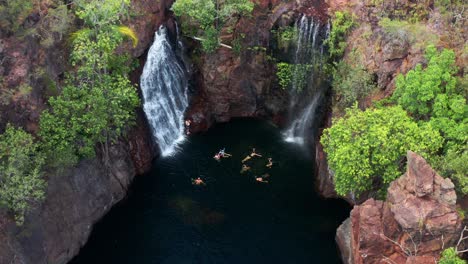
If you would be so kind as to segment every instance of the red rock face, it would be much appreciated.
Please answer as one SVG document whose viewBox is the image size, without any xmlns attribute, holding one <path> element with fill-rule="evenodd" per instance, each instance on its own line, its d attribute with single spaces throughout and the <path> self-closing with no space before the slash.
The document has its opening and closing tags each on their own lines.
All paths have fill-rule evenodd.
<svg viewBox="0 0 468 264">
<path fill-rule="evenodd" d="M 197 95 L 193 99 L 185 117 L 193 121 L 191 129 L 194 132 L 208 128 L 213 122 L 227 122 L 233 117 L 259 117 L 271 120 L 280 125 L 284 123 L 288 108 L 288 93 L 277 86 L 275 63 L 271 59 L 270 42 L 273 36 L 270 32 L 275 25 L 287 26 L 294 23 L 294 19 L 300 15 L 304 14 L 318 18 L 325 24 L 326 20 L 326 6 L 323 1 L 316 0 L 294 1 L 262 0 L 257 3 L 252 15 L 239 18 L 232 18 L 221 31 L 221 42 L 231 45 L 234 39 L 240 40 L 242 48 L 240 54 L 235 54 L 233 50 L 221 47 L 212 54 L 203 54 L 196 65 L 198 69 Z"/>
<path fill-rule="evenodd" d="M 460 234 L 461 228 L 461 220 L 456 210 L 456 197 L 454 186 L 449 179 L 444 179 L 435 172 L 424 159 L 413 152 L 409 151 L 407 156 L 408 160 L 407 172 L 389 186 L 386 202 L 369 199 L 359 206 L 355 206 L 350 215 L 351 225 L 348 232 L 344 232 L 345 227 L 339 227 L 342 231 L 337 233 L 337 240 L 342 252 L 350 252 L 342 257 L 345 263 L 403 263 L 432 263 L 439 258 L 442 247 L 446 248 L 454 245 Z"/>
</svg>

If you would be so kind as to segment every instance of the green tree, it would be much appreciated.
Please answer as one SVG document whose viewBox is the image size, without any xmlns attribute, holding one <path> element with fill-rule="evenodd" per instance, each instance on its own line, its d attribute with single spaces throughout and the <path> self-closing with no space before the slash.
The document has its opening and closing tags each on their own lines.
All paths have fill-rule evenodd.
<svg viewBox="0 0 468 264">
<path fill-rule="evenodd" d="M 419 64 L 405 75 L 400 74 L 397 78 L 394 97 L 402 107 L 417 118 L 427 120 L 432 116 L 442 116 L 453 115 L 462 116 L 465 109 L 459 107 L 460 98 L 456 90 L 456 79 L 453 75 L 458 71 L 455 65 L 455 55 L 452 50 L 444 49 L 440 54 L 433 45 L 429 45 L 426 50 L 427 67 L 423 69 L 421 64 Z M 435 104 L 439 106 L 434 108 Z"/>
<path fill-rule="evenodd" d="M 21 225 L 24 221 L 25 213 L 30 209 L 33 203 L 41 201 L 45 196 L 45 182 L 42 178 L 42 167 L 44 163 L 44 159 L 42 155 L 38 150 L 38 146 L 34 141 L 32 136 L 21 129 L 17 129 L 8 124 L 5 133 L 0 135 L 0 205 L 5 206 L 14 213 L 16 224 Z"/>
<path fill-rule="evenodd" d="M 466 261 L 462 259 L 458 256 L 456 251 L 455 248 L 451 247 L 446 249 L 441 253 L 441 257 L 438 263 L 441 264 L 466 264 Z"/>
<path fill-rule="evenodd" d="M 132 68 L 132 64 L 127 55 L 116 54 L 116 50 L 126 35 L 134 40 L 134 35 L 128 28 L 115 25 L 120 21 L 119 16 L 125 12 L 127 0 L 115 0 L 109 1 L 93 0 L 91 1 L 78 1 L 76 14 L 90 26 L 75 33 L 72 38 L 73 47 L 70 57 L 71 63 L 75 68 L 74 72 L 70 73 L 67 79 L 68 84 L 64 88 L 62 94 L 49 100 L 52 110 L 43 112 L 40 122 L 40 135 L 44 142 L 44 148 L 48 155 L 50 162 L 57 166 L 75 164 L 80 158 L 91 157 L 95 154 L 94 149 L 97 143 L 103 148 L 104 161 L 108 163 L 108 142 L 116 140 L 135 119 L 134 110 L 140 103 L 135 88 L 128 79 L 128 75 Z M 101 6 L 104 10 L 94 10 Z"/>
<path fill-rule="evenodd" d="M 223 1 L 213 0 L 178 0 L 173 4 L 172 9 L 177 16 L 181 18 L 183 31 L 189 34 L 200 36 L 204 51 L 209 52 L 213 52 L 219 44 L 219 32 L 227 19 L 235 15 L 241 16 L 250 14 L 254 8 L 254 4 L 249 0 L 227 0 Z"/>
<path fill-rule="evenodd" d="M 332 126 L 324 131 L 321 141 L 327 154 L 330 167 L 334 173 L 335 188 L 338 194 L 345 195 L 352 191 L 356 196 L 367 190 L 371 190 L 376 186 L 385 188 L 391 182 L 401 175 L 403 170 L 402 163 L 409 149 L 427 157 L 435 153 L 442 146 L 442 139 L 438 132 L 429 125 L 419 126 L 412 120 L 402 108 L 398 106 L 379 109 L 369 109 L 361 112 L 356 106 L 347 110 L 346 114 L 343 118 L 334 120 Z"/>
</svg>

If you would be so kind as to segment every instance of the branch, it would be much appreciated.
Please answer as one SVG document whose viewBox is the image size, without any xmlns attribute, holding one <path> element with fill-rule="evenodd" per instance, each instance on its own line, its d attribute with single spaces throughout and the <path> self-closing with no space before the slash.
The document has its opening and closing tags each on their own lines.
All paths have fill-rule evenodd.
<svg viewBox="0 0 468 264">
<path fill-rule="evenodd" d="M 226 44 L 224 44 L 220 42 L 218 42 L 219 45 L 226 48 L 231 49 L 232 49 L 232 47 Z M 205 39 L 193 36 L 189 36 L 189 37 L 199 41 L 204 41 Z"/>
<path fill-rule="evenodd" d="M 461 242 L 466 239 L 468 238 L 468 236 L 465 236 L 464 238 L 464 232 L 467 231 L 468 231 L 467 226 L 464 226 L 463 230 L 461 232 L 460 237 L 456 246 L 455 249 L 458 255 L 460 253 L 468 252 L 468 249 L 463 250 L 459 251 L 458 248 Z"/>
</svg>

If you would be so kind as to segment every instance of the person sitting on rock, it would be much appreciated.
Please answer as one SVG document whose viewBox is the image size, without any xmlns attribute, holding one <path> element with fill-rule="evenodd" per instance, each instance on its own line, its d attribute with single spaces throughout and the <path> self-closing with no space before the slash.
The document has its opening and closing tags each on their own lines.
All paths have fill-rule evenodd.
<svg viewBox="0 0 468 264">
<path fill-rule="evenodd" d="M 271 168 L 273 164 L 272 159 L 273 158 L 268 158 L 268 164 L 266 164 L 267 169 L 268 168 Z"/>
<path fill-rule="evenodd" d="M 244 164 L 243 163 L 242 168 L 240 172 L 242 174 L 248 171 L 249 169 L 250 171 L 250 167 Z"/>
<path fill-rule="evenodd" d="M 263 156 L 261 155 L 256 153 L 255 148 L 253 148 L 252 151 L 253 152 L 249 155 L 252 157 L 256 156 L 261 157 Z"/>
<path fill-rule="evenodd" d="M 195 179 L 192 179 L 192 184 L 194 185 L 198 185 L 198 186 L 202 185 L 206 185 L 204 181 L 199 177 Z"/>
</svg>

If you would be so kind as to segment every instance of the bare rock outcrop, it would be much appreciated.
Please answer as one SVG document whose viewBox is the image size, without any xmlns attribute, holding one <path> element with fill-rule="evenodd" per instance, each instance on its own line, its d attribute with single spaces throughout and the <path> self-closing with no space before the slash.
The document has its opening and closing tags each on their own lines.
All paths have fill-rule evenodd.
<svg viewBox="0 0 468 264">
<path fill-rule="evenodd" d="M 421 156 L 409 151 L 407 155 L 408 163 L 406 173 L 398 179 L 392 182 L 389 187 L 386 201 L 370 199 L 352 210 L 349 218 L 338 229 L 336 239 L 342 253 L 343 263 L 385 263 L 385 261 L 392 263 L 434 263 L 439 257 L 442 250 L 455 244 L 461 232 L 461 219 L 456 209 L 456 195 L 453 184 L 449 179 L 445 179 L 438 175 Z"/>
</svg>

